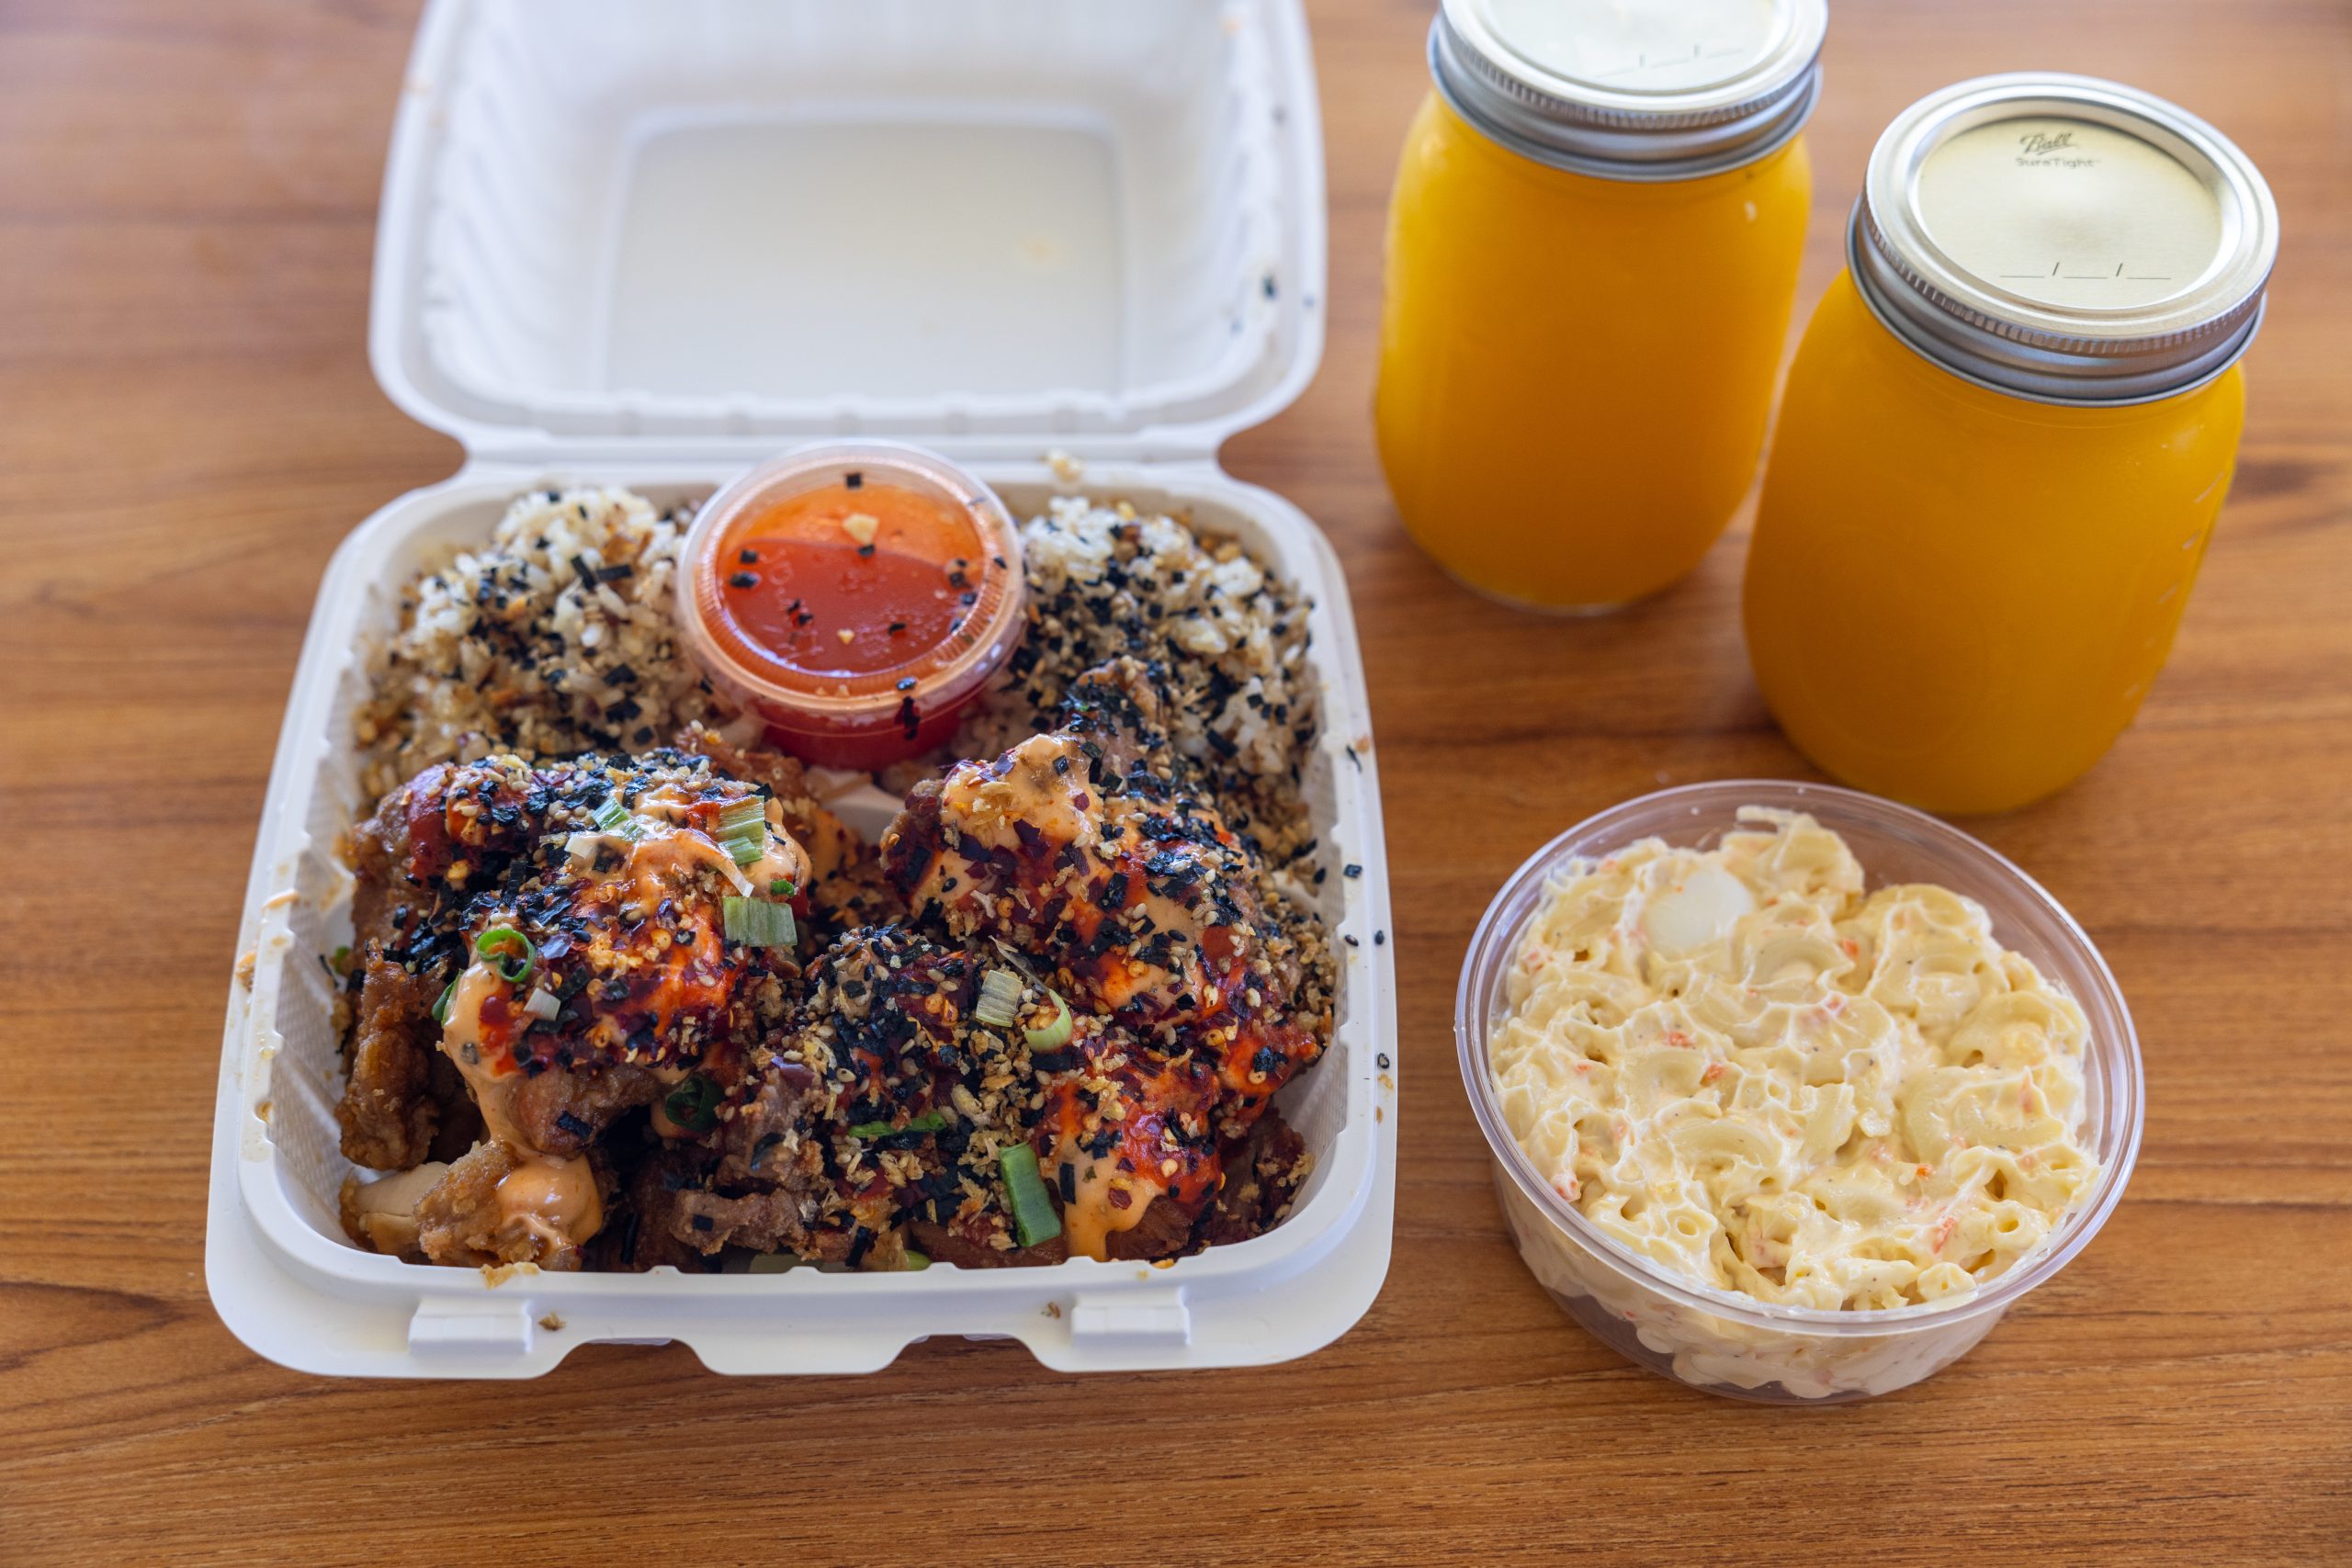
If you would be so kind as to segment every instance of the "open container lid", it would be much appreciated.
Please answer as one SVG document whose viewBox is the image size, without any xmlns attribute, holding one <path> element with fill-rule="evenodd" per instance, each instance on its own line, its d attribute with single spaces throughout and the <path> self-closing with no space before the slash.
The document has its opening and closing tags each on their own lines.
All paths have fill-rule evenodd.
<svg viewBox="0 0 2352 1568">
<path fill-rule="evenodd" d="M 492 462 L 759 455 L 797 442 L 855 434 L 907 438 L 963 457 L 1034 457 L 1049 446 L 1097 457 L 1195 459 L 1295 400 L 1321 355 L 1325 229 L 1319 116 L 1300 0 L 685 0 L 656 9 L 612 0 L 430 0 L 393 131 L 378 236 L 369 348 L 378 380 L 400 408 Z"/>
</svg>

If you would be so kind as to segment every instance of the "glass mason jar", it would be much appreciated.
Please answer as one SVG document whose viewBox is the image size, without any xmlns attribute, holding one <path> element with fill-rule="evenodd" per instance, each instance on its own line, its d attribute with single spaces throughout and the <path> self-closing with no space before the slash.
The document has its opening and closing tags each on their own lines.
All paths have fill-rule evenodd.
<svg viewBox="0 0 2352 1568">
<path fill-rule="evenodd" d="M 1521 606 L 1555 611 L 1607 610 L 1663 588 L 1693 567 L 1728 523 L 1753 481 L 1795 289 L 1811 187 L 1801 130 L 1817 96 L 1825 0 L 1445 0 L 1430 35 L 1430 92 L 1408 132 L 1391 206 L 1374 423 L 1394 503 L 1414 538 L 1442 567 L 1473 590 Z"/>
<path fill-rule="evenodd" d="M 1849 267 L 1817 308 L 1791 371 L 1746 572 L 1745 614 L 1749 651 L 1764 696 L 1792 741 L 1825 771 L 1858 786 L 1941 812 L 1997 812 L 2048 795 L 2090 768 L 2130 721 L 2163 664 L 2233 470 L 2245 400 L 2238 358 L 2256 332 L 2277 245 L 2278 214 L 2261 175 L 2233 144 L 2183 109 L 2130 88 L 2081 76 L 2023 74 L 1975 79 L 1931 96 L 1902 115 L 1878 141 L 1849 231 Z"/>
</svg>

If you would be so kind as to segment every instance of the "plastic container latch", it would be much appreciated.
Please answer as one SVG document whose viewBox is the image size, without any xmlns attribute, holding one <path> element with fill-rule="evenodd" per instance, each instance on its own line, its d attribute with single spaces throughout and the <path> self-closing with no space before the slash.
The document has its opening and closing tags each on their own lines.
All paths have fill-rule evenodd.
<svg viewBox="0 0 2352 1568">
<path fill-rule="evenodd" d="M 528 1354 L 533 1346 L 536 1325 L 527 1303 L 481 1303 L 427 1301 L 421 1303 L 411 1320 L 409 1338 L 411 1351 L 420 1357 L 448 1358 L 507 1357 Z"/>
<path fill-rule="evenodd" d="M 1079 1345 L 1146 1345 L 1182 1347 L 1190 1344 L 1192 1328 L 1190 1313 L 1182 1289 L 1175 1288 L 1112 1299 L 1091 1300 L 1082 1293 L 1073 1301 L 1070 1315 L 1072 1343 Z"/>
</svg>

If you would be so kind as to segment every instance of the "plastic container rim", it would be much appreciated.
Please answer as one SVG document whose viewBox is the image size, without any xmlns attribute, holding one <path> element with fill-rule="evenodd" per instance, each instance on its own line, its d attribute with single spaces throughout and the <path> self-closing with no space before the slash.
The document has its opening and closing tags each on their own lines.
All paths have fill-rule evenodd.
<svg viewBox="0 0 2352 1568">
<path fill-rule="evenodd" d="M 1495 1163 L 1554 1226 L 1622 1276 L 1684 1307 L 1760 1329 L 1841 1337 L 1873 1337 L 1938 1326 L 2000 1312 L 2065 1266 L 2095 1235 L 2118 1204 L 2136 1162 L 2144 1115 L 2143 1068 L 2132 1015 L 2102 955 L 2065 908 L 2034 879 L 1984 842 L 1924 812 L 1842 786 L 1785 780 L 1742 779 L 1689 784 L 1645 794 L 1589 817 L 1551 840 L 1521 863 L 1495 896 L 1470 941 L 1457 990 L 1455 1037 L 1464 1089 Z M 1568 857 L 1571 842 L 1675 805 L 1730 807 L 1752 805 L 1803 809 L 1827 806 L 1830 815 L 1873 818 L 1973 859 L 2053 919 L 2121 1024 L 2104 1087 L 2105 1115 L 2120 1122 L 2119 1145 L 2089 1199 L 2023 1263 L 1959 1301 L 1853 1311 L 1775 1304 L 1672 1277 L 1596 1227 L 1541 1179 L 1502 1120 L 1486 1063 L 1488 1025 L 1485 999 L 1496 964 L 1514 949 L 1531 911 L 1523 904 Z"/>
</svg>

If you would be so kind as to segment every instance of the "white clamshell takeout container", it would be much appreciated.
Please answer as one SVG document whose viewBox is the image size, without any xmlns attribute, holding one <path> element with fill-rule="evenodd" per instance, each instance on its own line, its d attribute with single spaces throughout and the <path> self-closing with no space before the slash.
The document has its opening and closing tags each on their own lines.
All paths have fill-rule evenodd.
<svg viewBox="0 0 2352 1568">
<path fill-rule="evenodd" d="M 392 137 L 378 237 L 370 347 L 378 379 L 401 409 L 465 443 L 463 469 L 381 508 L 346 539 L 326 573 L 300 661 L 255 847 L 224 1032 L 207 1242 L 207 1283 L 224 1322 L 259 1354 L 309 1372 L 388 1376 L 530 1377 L 584 1342 L 687 1343 L 712 1370 L 741 1373 L 871 1371 L 929 1335 L 1016 1339 L 1057 1371 L 1261 1364 L 1303 1355 L 1342 1335 L 1370 1306 L 1388 1267 L 1396 1152 L 1396 1015 L 1380 810 L 1360 657 L 1336 555 L 1295 506 L 1217 468 L 1219 441 L 1292 401 L 1319 359 L 1325 238 L 1319 117 L 1299 0 L 696 0 L 653 9 L 610 0 L 430 0 Z M 989 1271 L 578 1274 L 424 1267 L 359 1250 L 338 1224 L 340 1061 L 322 955 L 349 939 L 349 882 L 335 840 L 365 812 L 348 725 L 368 648 L 393 627 L 400 587 L 435 549 L 483 539 L 513 495 L 563 483 L 625 484 L 661 503 L 706 494 L 753 461 L 799 443 L 844 436 L 915 440 L 968 464 L 1023 516 L 1071 491 L 1173 510 L 1234 536 L 1314 600 L 1311 649 L 1324 729 L 1306 778 L 1341 978 L 1330 1050 L 1280 1101 L 1317 1160 L 1290 1217 L 1266 1235 L 1158 1266 L 1091 1261 Z M 877 830 L 888 807 L 869 785 L 844 813 Z"/>
</svg>

